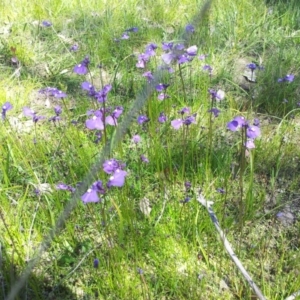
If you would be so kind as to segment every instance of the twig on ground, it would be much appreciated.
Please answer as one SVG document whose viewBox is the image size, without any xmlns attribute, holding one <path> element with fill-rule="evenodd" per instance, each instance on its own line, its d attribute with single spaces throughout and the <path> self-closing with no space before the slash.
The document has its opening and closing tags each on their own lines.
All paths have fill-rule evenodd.
<svg viewBox="0 0 300 300">
<path fill-rule="evenodd" d="M 239 259 L 238 259 L 226 237 L 225 234 L 221 228 L 217 218 L 212 208 L 213 203 L 214 202 L 205 200 L 203 196 L 200 193 L 198 197 L 197 196 L 197 201 L 201 204 L 207 209 L 212 221 L 214 224 L 218 232 L 227 251 L 231 258 L 234 262 L 240 271 L 251 287 L 257 296 L 260 300 L 266 300 L 266 299 L 263 294 L 259 288 L 254 282 L 251 277 L 243 266 Z M 292 299 L 287 299 L 290 300 L 295 298 L 290 298 Z"/>
</svg>

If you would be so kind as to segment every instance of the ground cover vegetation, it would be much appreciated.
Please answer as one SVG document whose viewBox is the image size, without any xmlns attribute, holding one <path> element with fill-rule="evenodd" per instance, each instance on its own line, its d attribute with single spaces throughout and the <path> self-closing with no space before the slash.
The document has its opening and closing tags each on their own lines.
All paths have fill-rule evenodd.
<svg viewBox="0 0 300 300">
<path fill-rule="evenodd" d="M 204 1 L 139 0 L 113 1 L 40 1 L 2 0 L 0 8 L 0 101 L 2 111 L 0 146 L 0 299 L 25 299 L 254 299 L 255 295 L 226 252 L 206 210 L 196 199 L 200 195 L 214 203 L 214 210 L 227 237 L 239 258 L 267 299 L 284 299 L 300 289 L 299 162 L 300 103 L 299 84 L 300 5 L 298 1 L 214 0 L 206 10 Z"/>
</svg>

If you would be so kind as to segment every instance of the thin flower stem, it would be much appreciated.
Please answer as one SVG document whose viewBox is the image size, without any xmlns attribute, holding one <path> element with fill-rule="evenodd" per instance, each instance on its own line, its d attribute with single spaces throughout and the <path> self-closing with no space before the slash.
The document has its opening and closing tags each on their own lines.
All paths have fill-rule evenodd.
<svg viewBox="0 0 300 300">
<path fill-rule="evenodd" d="M 240 162 L 240 167 L 239 184 L 240 192 L 239 211 L 239 222 L 240 230 L 242 230 L 244 219 L 245 211 L 245 207 L 243 199 L 244 189 L 244 184 L 243 186 L 244 181 L 245 163 L 245 159 L 246 145 L 245 147 L 246 139 L 246 128 L 244 127 L 242 127 L 241 133 Z"/>
<path fill-rule="evenodd" d="M 179 64 L 179 73 L 182 85 L 184 96 L 184 100 L 186 104 L 187 102 L 187 96 L 186 92 L 185 85 L 182 72 L 181 64 Z"/>
</svg>

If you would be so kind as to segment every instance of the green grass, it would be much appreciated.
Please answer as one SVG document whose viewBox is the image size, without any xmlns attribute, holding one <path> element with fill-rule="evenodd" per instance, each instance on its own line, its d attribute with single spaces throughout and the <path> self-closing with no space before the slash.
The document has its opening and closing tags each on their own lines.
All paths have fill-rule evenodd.
<svg viewBox="0 0 300 300">
<path fill-rule="evenodd" d="M 214 209 L 227 236 L 238 256 L 267 299 L 283 299 L 300 289 L 299 262 L 299 106 L 299 13 L 297 1 L 223 0 L 214 0 L 211 8 L 201 21 L 193 19 L 201 9 L 204 1 L 90 1 L 35 1 L 1 0 L 0 8 L 0 105 L 8 101 L 14 105 L 0 127 L 0 298 L 5 299 L 30 261 L 40 254 L 40 259 L 16 297 L 22 299 L 253 299 L 253 293 L 225 251 L 206 210 L 195 200 L 200 187 L 205 198 L 214 201 Z M 118 127 L 106 126 L 106 140 L 113 140 L 111 148 L 105 159 L 116 158 L 125 163 L 128 174 L 124 187 L 110 189 L 99 203 L 83 204 L 77 195 L 77 204 L 67 191 L 56 190 L 55 185 L 62 182 L 83 190 L 87 175 L 105 147 L 105 136 L 97 145 L 95 132 L 86 128 L 87 110 L 99 108 L 79 87 L 83 81 L 91 81 L 99 91 L 104 83 L 113 85 L 105 106 L 124 106 Z M 204 62 L 197 58 L 180 69 L 174 64 L 174 73 L 163 74 L 161 81 L 170 84 L 166 92 L 171 97 L 160 102 L 155 90 L 142 108 L 132 115 L 133 105 L 146 85 L 143 73 L 148 70 L 155 71 L 161 64 L 161 42 L 182 42 L 185 25 L 195 21 L 199 23 L 186 46 L 197 45 L 199 54 L 208 54 Z M 227 123 L 240 114 L 252 122 L 255 117 L 260 120 L 262 134 L 255 142 L 256 148 L 241 156 L 241 133 L 226 130 Z M 196 116 L 196 123 L 176 130 L 170 126 L 171 120 L 181 117 L 177 112 L 187 105 Z M 38 254 L 38 249 L 70 203 L 76 204 L 45 251 Z M 158 48 L 145 69 L 136 69 L 137 57 L 149 43 L 157 43 Z M 210 88 L 227 92 L 225 99 L 213 105 L 221 110 L 220 116 L 211 118 L 207 111 L 212 105 L 208 92 Z M 256 72 L 256 83 L 248 83 L 244 77 L 246 65 L 252 61 L 265 68 Z M 55 87 L 67 93 L 66 100 L 40 95 L 37 90 L 49 86 Z M 87 76 L 74 74 L 73 69 L 87 54 L 91 59 Z M 34 123 L 21 112 L 26 105 L 47 118 Z M 285 227 L 276 214 L 291 209 L 295 218 L 293 223 Z M 109 176 L 99 168 L 93 171 L 89 186 L 96 180 L 107 182 Z M 53 107 L 59 104 L 63 108 L 60 122 L 47 121 L 53 114 Z M 130 33 L 130 39 L 116 42 L 125 30 L 134 26 L 139 28 L 138 33 Z M 119 140 L 115 130 L 124 126 L 127 114 L 133 121 Z M 136 123 L 137 114 L 147 115 L 151 120 L 142 126 Z M 152 211 L 147 215 L 139 208 L 147 198 Z M 276 81 L 288 74 L 295 74 L 295 80 L 290 83 Z M 168 122 L 159 125 L 157 119 L 162 110 L 168 116 Z M 206 63 L 213 67 L 212 77 L 202 68 Z M 42 20 L 51 20 L 53 27 L 41 27 Z M 136 145 L 130 139 L 138 133 L 142 140 Z M 74 42 L 80 46 L 77 52 L 69 51 Z M 187 192 L 183 184 L 191 181 L 192 188 Z M 140 161 L 143 153 L 149 160 L 148 164 Z M 95 257 L 100 261 L 97 269 L 93 267 Z M 192 198 L 188 203 L 182 203 L 186 197 Z M 15 55 L 20 63 L 11 62 Z M 215 191 L 222 186 L 224 194 Z"/>
</svg>

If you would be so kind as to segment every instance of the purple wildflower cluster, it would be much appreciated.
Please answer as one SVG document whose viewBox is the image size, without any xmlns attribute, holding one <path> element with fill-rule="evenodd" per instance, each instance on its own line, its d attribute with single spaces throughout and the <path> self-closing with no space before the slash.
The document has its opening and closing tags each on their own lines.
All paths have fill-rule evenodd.
<svg viewBox="0 0 300 300">
<path fill-rule="evenodd" d="M 95 181 L 87 191 L 80 197 L 84 204 L 92 202 L 94 203 L 101 202 L 101 196 L 105 195 L 108 189 L 112 187 L 122 187 L 125 183 L 125 177 L 127 176 L 127 172 L 124 170 L 125 164 L 115 159 L 109 159 L 104 162 L 102 166 L 104 172 L 110 176 L 105 187 L 102 181 L 100 180 Z M 75 188 L 69 185 L 62 183 L 56 185 L 56 190 L 63 190 L 68 191 L 73 193 L 75 192 Z"/>
<path fill-rule="evenodd" d="M 177 130 L 183 125 L 190 126 L 188 125 L 195 124 L 196 122 L 196 113 L 191 115 L 189 115 L 184 118 L 183 117 L 184 114 L 190 114 L 190 108 L 186 107 L 177 112 L 180 113 L 182 116 L 182 118 L 176 119 L 172 121 L 171 122 L 171 126 L 176 130 Z"/>
<path fill-rule="evenodd" d="M 120 40 L 128 40 L 130 37 L 130 33 L 134 33 L 138 32 L 138 28 L 136 27 L 133 27 L 126 29 L 122 34 L 120 38 L 115 38 L 114 41 L 116 42 L 120 42 Z"/>
<path fill-rule="evenodd" d="M 43 94 L 47 96 L 51 96 L 57 98 L 63 98 L 67 97 L 66 93 L 65 93 L 58 89 L 53 87 L 47 87 L 43 89 L 38 90 L 40 94 Z"/>
<path fill-rule="evenodd" d="M 259 120 L 255 119 L 252 125 L 243 117 L 241 116 L 236 116 L 233 120 L 228 123 L 227 124 L 227 128 L 232 131 L 237 131 L 240 129 L 245 130 L 247 139 L 245 143 L 245 148 L 250 149 L 255 148 L 254 140 L 261 135 L 261 131 L 259 125 Z"/>
<path fill-rule="evenodd" d="M 108 92 L 111 91 L 112 87 L 110 84 L 104 86 L 102 90 L 96 91 L 95 87 L 90 83 L 86 81 L 81 84 L 81 88 L 86 91 L 87 91 L 88 96 L 92 97 L 100 103 L 102 103 L 106 101 L 107 99 Z"/>
<path fill-rule="evenodd" d="M 153 43 L 151 43 L 147 45 L 145 49 L 145 52 L 138 55 L 138 61 L 136 65 L 137 68 L 145 68 L 147 64 L 152 56 L 155 56 L 155 50 L 157 49 L 157 45 Z M 151 72 L 144 76 L 148 78 L 148 80 L 154 79 L 151 73 Z M 146 74 L 145 72 L 144 74 Z"/>
</svg>

